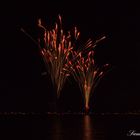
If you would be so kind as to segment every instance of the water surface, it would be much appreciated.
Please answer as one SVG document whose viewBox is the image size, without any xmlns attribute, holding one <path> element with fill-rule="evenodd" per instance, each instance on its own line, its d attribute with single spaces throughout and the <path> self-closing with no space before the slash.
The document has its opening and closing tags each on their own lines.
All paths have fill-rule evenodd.
<svg viewBox="0 0 140 140">
<path fill-rule="evenodd" d="M 4 116 L 0 116 L 0 130 L 1 138 L 2 140 L 9 139 L 30 140 L 101 140 L 109 139 L 111 140 L 124 138 L 122 139 L 140 139 L 140 136 L 128 136 L 129 132 L 133 130 L 138 133 L 140 133 L 140 116 L 138 115 L 74 115 L 70 114 L 68 115 L 36 115 Z"/>
</svg>

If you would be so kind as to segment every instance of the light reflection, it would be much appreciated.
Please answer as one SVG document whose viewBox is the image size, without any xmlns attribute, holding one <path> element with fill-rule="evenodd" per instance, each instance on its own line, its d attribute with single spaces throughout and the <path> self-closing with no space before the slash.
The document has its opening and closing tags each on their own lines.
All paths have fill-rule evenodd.
<svg viewBox="0 0 140 140">
<path fill-rule="evenodd" d="M 104 140 L 105 138 L 105 130 L 104 119 L 96 118 L 96 116 L 86 115 L 81 116 L 65 115 L 61 115 L 59 116 L 50 116 L 49 118 L 45 118 L 48 120 L 43 120 L 35 121 L 35 126 L 33 130 L 34 136 L 35 138 L 44 137 L 46 138 L 43 140 Z"/>
<path fill-rule="evenodd" d="M 93 130 L 92 126 L 91 117 L 89 115 L 85 115 L 87 116 L 84 116 L 83 125 L 83 140 L 93 140 Z"/>
<path fill-rule="evenodd" d="M 60 119 L 61 118 L 57 118 L 54 120 L 53 129 L 52 136 L 52 140 L 63 140 L 62 129 L 62 123 Z"/>
</svg>

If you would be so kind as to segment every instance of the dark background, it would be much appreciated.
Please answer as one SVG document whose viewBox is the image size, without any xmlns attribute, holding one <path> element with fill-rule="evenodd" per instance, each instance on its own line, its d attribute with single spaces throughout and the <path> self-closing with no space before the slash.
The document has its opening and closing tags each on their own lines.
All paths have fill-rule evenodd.
<svg viewBox="0 0 140 140">
<path fill-rule="evenodd" d="M 64 29 L 69 30 L 76 25 L 81 32 L 81 39 L 84 43 L 89 38 L 96 39 L 106 35 L 107 38 L 96 48 L 96 58 L 99 63 L 109 63 L 112 65 L 112 69 L 101 81 L 94 94 L 91 99 L 91 107 L 93 111 L 111 112 L 122 111 L 120 112 L 140 110 L 139 72 L 140 68 L 139 60 L 140 36 L 140 12 L 138 3 L 121 1 L 107 1 L 96 0 L 94 1 L 76 1 L 38 2 L 31 3 L 25 2 L 11 2 L 1 5 L 3 9 L 1 12 L 0 31 L 1 36 L 0 51 L 0 102 L 0 111 L 40 111 L 38 112 L 48 111 L 53 108 L 54 90 L 49 78 L 41 75 L 45 70 L 38 48 L 32 41 L 32 40 L 20 31 L 21 27 L 30 33 L 34 38 L 36 34 L 36 30 L 35 26 L 38 18 L 42 18 L 50 27 L 55 23 L 58 14 L 61 14 L 63 19 Z M 60 101 L 60 105 L 63 111 L 80 111 L 82 107 L 82 97 L 79 89 L 74 80 L 70 83 L 67 81 L 62 93 Z"/>
</svg>

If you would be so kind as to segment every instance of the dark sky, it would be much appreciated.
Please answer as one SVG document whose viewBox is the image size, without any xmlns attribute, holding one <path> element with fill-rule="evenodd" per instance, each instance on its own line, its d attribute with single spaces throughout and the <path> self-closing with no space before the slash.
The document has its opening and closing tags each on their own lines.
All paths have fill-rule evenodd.
<svg viewBox="0 0 140 140">
<path fill-rule="evenodd" d="M 140 96 L 139 83 L 139 74 L 140 66 L 139 62 L 140 34 L 140 14 L 138 4 L 134 3 L 117 1 L 102 1 L 97 0 L 93 1 L 75 1 L 67 2 L 69 1 L 53 2 L 36 2 L 31 4 L 19 2 L 14 4 L 4 4 L 5 9 L 1 13 L 0 31 L 1 35 L 1 52 L 0 95 L 0 111 L 44 111 L 48 110 L 48 106 L 52 103 L 53 99 L 52 93 L 54 93 L 49 77 L 45 77 L 41 75 L 45 70 L 42 60 L 37 47 L 29 38 L 20 31 L 21 26 L 22 27 L 35 36 L 36 31 L 35 26 L 37 19 L 41 17 L 45 21 L 52 26 L 56 19 L 58 14 L 62 15 L 65 30 L 66 29 L 70 29 L 76 25 L 81 32 L 81 40 L 86 41 L 89 37 L 93 39 L 106 35 L 106 40 L 101 43 L 97 48 L 97 61 L 104 63 L 110 63 L 113 68 L 111 72 L 106 75 L 97 88 L 91 100 L 92 108 L 98 111 L 121 111 L 136 110 L 140 109 L 140 104 L 139 100 Z M 67 82 L 62 93 L 61 104 L 65 110 L 78 110 L 81 106 L 81 94 L 74 80 L 71 84 Z"/>
</svg>

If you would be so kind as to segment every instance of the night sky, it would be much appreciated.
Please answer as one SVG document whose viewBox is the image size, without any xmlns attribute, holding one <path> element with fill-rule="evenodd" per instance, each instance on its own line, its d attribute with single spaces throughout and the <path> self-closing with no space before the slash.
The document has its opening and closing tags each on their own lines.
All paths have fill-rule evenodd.
<svg viewBox="0 0 140 140">
<path fill-rule="evenodd" d="M 61 14 L 63 19 L 64 29 L 69 30 L 76 25 L 81 32 L 81 40 L 84 42 L 90 38 L 94 40 L 99 38 L 104 35 L 108 38 L 98 45 L 96 49 L 96 58 L 98 63 L 109 63 L 112 65 L 112 69 L 101 81 L 94 94 L 91 99 L 91 109 L 97 111 L 113 111 L 111 112 L 120 111 L 129 111 L 140 110 L 140 101 L 139 78 L 140 62 L 139 64 L 140 57 L 139 53 L 140 43 L 140 13 L 138 4 L 133 2 L 112 1 L 106 0 L 107 1 L 96 0 L 94 1 L 75 1 L 67 2 L 69 1 L 61 2 L 36 2 L 31 4 L 19 2 L 14 4 L 4 4 L 5 9 L 1 13 L 0 32 L 1 36 L 0 51 L 0 93 L 0 111 L 49 111 L 50 106 L 53 104 L 54 94 L 54 90 L 49 76 L 43 76 L 42 73 L 46 71 L 41 57 L 38 48 L 31 39 L 26 36 L 20 29 L 22 27 L 36 38 L 36 27 L 37 19 L 41 18 L 51 27 L 55 23 L 58 14 Z M 81 110 L 82 102 L 82 97 L 79 88 L 71 77 L 72 82 L 67 81 L 63 90 L 62 91 L 62 95 L 60 99 L 60 106 L 65 111 L 71 110 L 73 111 L 77 111 Z"/>
</svg>

